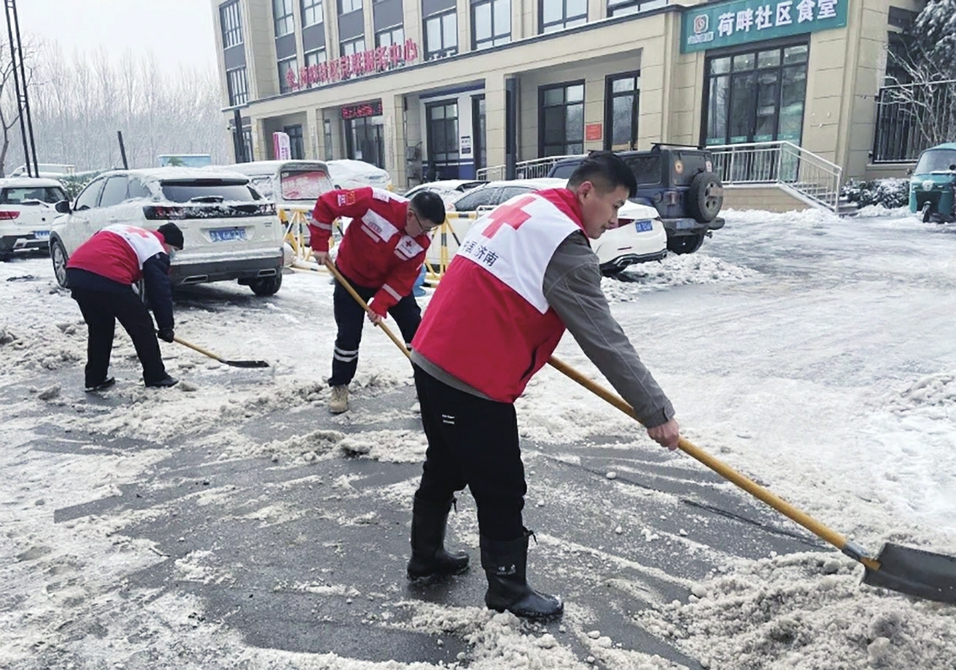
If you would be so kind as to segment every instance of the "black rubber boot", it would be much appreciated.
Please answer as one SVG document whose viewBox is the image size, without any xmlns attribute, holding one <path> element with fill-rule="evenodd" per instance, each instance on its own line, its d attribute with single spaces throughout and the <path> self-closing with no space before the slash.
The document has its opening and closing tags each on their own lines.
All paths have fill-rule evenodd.
<svg viewBox="0 0 956 670">
<path fill-rule="evenodd" d="M 482 567 L 486 573 L 489 585 L 485 597 L 486 606 L 499 612 L 507 610 L 520 617 L 535 619 L 546 619 L 560 616 L 563 612 L 563 603 L 560 597 L 539 593 L 528 585 L 526 577 L 528 538 L 534 534 L 525 528 L 523 534 L 519 539 L 508 541 L 494 541 L 481 536 L 480 541 Z"/>
<path fill-rule="evenodd" d="M 412 556 L 407 566 L 407 576 L 412 581 L 432 582 L 442 579 L 450 575 L 463 573 L 468 569 L 469 557 L 463 552 L 448 553 L 443 547 L 449 511 L 454 501 L 453 497 L 443 504 L 438 504 L 423 500 L 416 495 L 414 500 L 411 533 Z"/>
</svg>

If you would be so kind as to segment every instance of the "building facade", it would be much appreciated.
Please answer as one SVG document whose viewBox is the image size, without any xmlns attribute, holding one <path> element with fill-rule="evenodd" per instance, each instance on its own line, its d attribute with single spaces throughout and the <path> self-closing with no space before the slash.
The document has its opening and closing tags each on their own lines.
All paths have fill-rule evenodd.
<svg viewBox="0 0 956 670">
<path fill-rule="evenodd" d="M 887 72 L 887 46 L 903 17 L 920 10 L 921 0 L 725 0 L 718 2 L 672 4 L 667 0 L 213 0 L 225 122 L 233 137 L 237 161 L 274 159 L 273 133 L 286 133 L 291 158 L 355 158 L 387 168 L 399 190 L 435 178 L 471 178 L 483 167 L 598 149 L 649 149 L 653 143 L 717 145 L 787 140 L 842 167 L 846 176 L 871 175 L 877 96 Z"/>
</svg>

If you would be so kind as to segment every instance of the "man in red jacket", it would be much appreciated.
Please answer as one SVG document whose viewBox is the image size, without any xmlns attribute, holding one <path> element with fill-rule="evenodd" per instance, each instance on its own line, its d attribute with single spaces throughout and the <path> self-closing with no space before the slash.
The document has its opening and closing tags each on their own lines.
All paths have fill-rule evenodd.
<svg viewBox="0 0 956 670">
<path fill-rule="evenodd" d="M 159 329 L 159 337 L 168 342 L 174 339 L 172 297 L 169 277 L 170 257 L 174 249 L 183 249 L 183 232 L 173 223 L 168 223 L 153 231 L 129 225 L 111 225 L 96 233 L 76 250 L 67 263 L 67 282 L 88 326 L 88 359 L 85 369 L 85 386 L 87 391 L 99 391 L 111 387 L 116 381 L 108 373 L 116 321 L 120 322 L 131 338 L 142 366 L 144 383 L 148 387 L 171 387 L 178 381 L 167 374 L 162 358 L 153 321 L 143 301 L 132 289 L 132 285 L 142 280 Z"/>
<path fill-rule="evenodd" d="M 412 357 L 423 425 L 428 444 L 420 487 L 415 492 L 411 533 L 412 555 L 407 568 L 409 579 L 437 579 L 467 569 L 468 556 L 447 552 L 442 544 L 454 492 L 468 486 L 476 502 L 482 566 L 489 582 L 484 601 L 489 608 L 531 618 L 550 618 L 563 613 L 562 599 L 533 590 L 526 579 L 528 540 L 532 533 L 523 526 L 522 512 L 526 488 L 514 403 L 532 376 L 545 365 L 567 328 L 605 377 L 630 404 L 651 438 L 669 449 L 677 448 L 679 429 L 672 406 L 613 317 L 601 288 L 599 261 L 588 243 L 617 222 L 617 212 L 636 188 L 635 178 L 623 160 L 609 152 L 594 152 L 579 165 L 564 188 L 546 190 L 512 199 L 473 224 L 432 299 L 413 343 Z"/>
<path fill-rule="evenodd" d="M 334 190 L 319 196 L 309 225 L 313 255 L 321 266 L 327 259 L 333 221 L 338 217 L 350 217 L 351 221 L 338 248 L 336 267 L 373 311 L 367 316 L 372 323 L 378 324 L 390 313 L 394 318 L 407 344 L 411 342 L 421 321 L 421 311 L 412 294 L 413 285 L 418 276 L 430 242 L 428 233 L 445 221 L 444 203 L 436 193 L 425 191 L 416 194 L 410 201 L 385 190 L 367 187 L 350 190 Z M 348 411 L 348 387 L 355 374 L 365 312 L 345 288 L 337 283 L 333 295 L 334 316 L 338 328 L 332 364 L 330 411 L 335 414 Z"/>
</svg>

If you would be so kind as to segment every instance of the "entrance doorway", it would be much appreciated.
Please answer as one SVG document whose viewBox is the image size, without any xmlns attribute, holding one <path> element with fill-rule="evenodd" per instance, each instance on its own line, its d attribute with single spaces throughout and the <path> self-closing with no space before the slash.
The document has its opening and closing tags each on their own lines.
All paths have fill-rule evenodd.
<svg viewBox="0 0 956 670">
<path fill-rule="evenodd" d="M 610 75 L 606 78 L 605 107 L 605 126 L 604 149 L 615 151 L 635 150 L 637 146 L 640 87 L 640 72 L 625 73 Z"/>
<path fill-rule="evenodd" d="M 363 161 L 384 169 L 384 117 L 379 115 L 345 119 L 346 133 L 345 131 L 347 156 L 352 159 Z"/>
<path fill-rule="evenodd" d="M 455 100 L 426 104 L 427 160 L 428 164 L 425 171 L 427 181 L 459 178 L 459 146 L 458 105 Z"/>
</svg>

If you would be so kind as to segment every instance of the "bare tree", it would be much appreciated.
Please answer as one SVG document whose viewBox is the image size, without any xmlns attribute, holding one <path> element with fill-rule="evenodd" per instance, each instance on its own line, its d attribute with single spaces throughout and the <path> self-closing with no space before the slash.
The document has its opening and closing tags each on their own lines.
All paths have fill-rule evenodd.
<svg viewBox="0 0 956 670">
<path fill-rule="evenodd" d="M 6 172 L 5 166 L 11 143 L 11 133 L 16 134 L 13 127 L 19 125 L 21 111 L 14 83 L 14 66 L 10 56 L 10 43 L 0 39 L 0 176 L 4 176 Z M 33 82 L 35 71 L 35 65 L 34 60 L 37 47 L 34 43 L 28 42 L 21 46 L 23 57 L 23 65 L 26 72 L 27 81 L 19 84 L 29 86 Z"/>
</svg>

